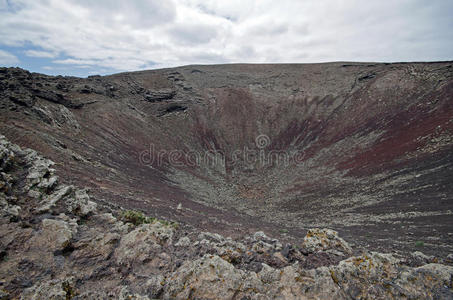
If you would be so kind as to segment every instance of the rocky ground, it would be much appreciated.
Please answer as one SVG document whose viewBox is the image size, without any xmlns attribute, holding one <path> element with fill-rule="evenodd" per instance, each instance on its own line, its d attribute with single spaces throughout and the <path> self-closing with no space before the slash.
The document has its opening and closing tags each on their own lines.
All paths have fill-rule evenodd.
<svg viewBox="0 0 453 300">
<path fill-rule="evenodd" d="M 332 229 L 310 229 L 304 239 L 293 244 L 283 243 L 259 231 L 252 234 L 233 239 L 219 234 L 201 231 L 192 226 L 146 216 L 141 213 L 99 203 L 86 189 L 61 183 L 52 161 L 43 157 L 33 150 L 23 149 L 0 136 L 0 299 L 262 299 L 451 299 L 453 295 L 453 256 L 445 259 L 416 252 L 405 256 L 375 252 L 371 249 L 353 248 Z"/>
</svg>

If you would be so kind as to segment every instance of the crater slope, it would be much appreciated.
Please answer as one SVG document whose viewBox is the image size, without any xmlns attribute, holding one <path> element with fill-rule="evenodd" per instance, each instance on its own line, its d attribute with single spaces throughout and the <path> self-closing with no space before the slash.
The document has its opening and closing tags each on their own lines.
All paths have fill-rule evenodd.
<svg viewBox="0 0 453 300">
<path fill-rule="evenodd" d="M 192 66 L 83 78 L 46 76 L 15 68 L 0 68 L 0 132 L 14 143 L 37 150 L 56 162 L 61 179 L 64 183 L 90 187 L 99 204 L 143 211 L 148 214 L 190 224 L 201 229 L 235 236 L 260 230 L 284 240 L 301 239 L 308 228 L 325 227 L 336 229 L 346 240 L 377 249 L 407 251 L 421 244 L 425 253 L 450 253 L 453 249 L 453 62 L 380 64 L 339 62 L 322 64 L 235 65 Z"/>
</svg>

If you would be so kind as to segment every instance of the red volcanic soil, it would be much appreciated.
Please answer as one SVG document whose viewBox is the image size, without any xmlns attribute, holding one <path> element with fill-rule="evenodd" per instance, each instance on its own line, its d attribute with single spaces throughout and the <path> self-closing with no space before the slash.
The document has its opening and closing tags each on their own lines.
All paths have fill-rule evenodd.
<svg viewBox="0 0 453 300">
<path fill-rule="evenodd" d="M 433 63 L 400 63 L 390 64 L 356 63 L 192 66 L 85 78 L 53 77 L 17 69 L 0 68 L 0 132 L 13 142 L 39 151 L 56 162 L 56 169 L 64 182 L 90 187 L 96 201 L 104 205 L 141 210 L 150 215 L 168 218 L 204 229 L 232 235 L 261 230 L 284 239 L 301 238 L 310 227 L 331 227 L 356 244 L 403 251 L 413 250 L 417 241 L 424 241 L 424 253 L 448 253 L 453 249 L 453 62 Z"/>
</svg>

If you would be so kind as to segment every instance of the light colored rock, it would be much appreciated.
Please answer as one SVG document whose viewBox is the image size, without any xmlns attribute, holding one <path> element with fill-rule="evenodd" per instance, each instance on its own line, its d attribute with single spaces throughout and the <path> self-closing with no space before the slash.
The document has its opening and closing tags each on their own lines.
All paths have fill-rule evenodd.
<svg viewBox="0 0 453 300">
<path fill-rule="evenodd" d="M 121 237 L 118 233 L 106 232 L 100 232 L 96 230 L 92 230 L 86 235 L 87 237 L 74 243 L 73 245 L 75 249 L 71 254 L 71 258 L 75 260 L 81 260 L 102 261 L 106 260 L 110 256 L 114 249 L 116 245 L 117 241 L 119 241 Z"/>
<path fill-rule="evenodd" d="M 166 297 L 172 299 L 202 299 L 232 299 L 241 289 L 248 277 L 247 273 L 239 269 L 235 269 L 233 265 L 227 262 L 218 256 L 214 255 L 205 255 L 198 260 L 185 262 L 169 279 L 170 284 L 166 286 Z"/>
<path fill-rule="evenodd" d="M 42 299 L 51 300 L 65 300 L 73 298 L 76 294 L 76 291 L 74 289 L 74 285 L 75 283 L 74 278 L 71 277 L 63 280 L 57 279 L 40 282 L 33 286 L 25 290 L 21 297 L 22 300 L 44 300 Z"/>
<path fill-rule="evenodd" d="M 262 270 L 257 274 L 259 279 L 264 283 L 266 284 L 270 284 L 275 282 L 279 280 L 280 276 L 279 271 L 273 268 L 268 265 L 263 263 L 262 266 Z"/>
<path fill-rule="evenodd" d="M 59 111 L 56 113 L 56 117 L 55 119 L 60 126 L 62 125 L 66 125 L 67 126 L 76 133 L 80 132 L 80 125 L 76 119 L 74 115 L 68 108 L 63 105 L 59 104 L 58 107 Z"/>
<path fill-rule="evenodd" d="M 423 253 L 419 251 L 415 251 L 410 255 L 419 261 L 423 262 L 424 263 L 432 262 L 435 258 L 434 256 L 430 256 L 426 255 Z"/>
<path fill-rule="evenodd" d="M 39 247 L 43 249 L 47 249 L 51 251 L 62 250 L 69 246 L 74 235 L 77 231 L 73 224 L 69 224 L 69 223 L 62 220 L 44 219 L 42 222 L 42 226 L 41 230 L 37 235 L 33 237 L 33 244 L 37 247 Z"/>
<path fill-rule="evenodd" d="M 215 233 L 207 232 L 203 232 L 198 235 L 198 240 L 202 240 L 205 239 L 209 241 L 218 242 L 222 242 L 224 239 L 224 237 L 219 234 Z"/>
<path fill-rule="evenodd" d="M 40 203 L 40 205 L 37 209 L 37 213 L 42 213 L 47 212 L 53 208 L 57 203 L 59 201 L 72 193 L 74 187 L 72 186 L 62 185 L 50 195 L 46 196 Z"/>
<path fill-rule="evenodd" d="M 94 220 L 92 221 L 98 222 L 107 226 L 108 226 L 109 230 L 124 235 L 128 233 L 133 225 L 129 223 L 124 223 L 120 221 L 110 213 L 104 213 L 102 214 L 95 214 L 90 218 Z"/>
<path fill-rule="evenodd" d="M 42 198 L 43 193 L 37 190 L 29 190 L 27 194 L 30 197 L 35 199 L 39 199 Z"/>
<path fill-rule="evenodd" d="M 442 280 L 443 284 L 450 287 L 451 288 L 453 288 L 453 266 L 442 265 L 442 264 L 431 263 L 417 268 L 416 269 L 415 271 L 421 272 L 425 272 L 431 274 L 436 277 Z"/>
<path fill-rule="evenodd" d="M 237 242 L 233 240 L 229 237 L 225 239 L 222 235 L 206 232 L 204 232 L 198 235 L 198 239 L 204 238 L 200 241 L 196 241 L 193 245 L 194 247 L 199 246 L 207 250 L 208 248 L 210 253 L 214 253 L 229 262 L 234 262 L 240 260 L 241 254 L 245 252 L 247 248 L 243 243 Z"/>
<path fill-rule="evenodd" d="M 67 202 L 68 210 L 77 215 L 84 217 L 88 216 L 96 212 L 97 208 L 97 204 L 94 202 L 90 200 L 90 198 L 85 189 L 77 189 L 74 196 L 68 201 Z"/>
<path fill-rule="evenodd" d="M 453 299 L 453 292 L 451 282 L 452 273 L 451 266 L 438 266 L 435 264 L 430 264 L 419 268 L 413 268 L 403 267 L 401 271 L 395 279 L 393 279 L 394 284 L 391 286 L 390 293 L 396 298 L 401 295 L 403 295 L 408 299 Z"/>
<path fill-rule="evenodd" d="M 325 229 L 313 228 L 315 229 L 310 229 L 304 239 L 302 246 L 310 252 L 314 252 L 325 251 L 330 249 L 334 249 L 338 251 L 344 252 L 348 254 L 352 253 L 352 249 L 346 241 L 339 237 L 337 232 L 333 230 L 329 229 Z"/>
<path fill-rule="evenodd" d="M 37 188 L 42 191 L 46 192 L 50 190 L 56 186 L 58 182 L 58 176 L 55 175 L 49 175 L 49 178 L 42 178 L 42 180 L 37 184 Z M 50 174 L 54 173 L 54 169 L 49 169 Z"/>
<path fill-rule="evenodd" d="M 118 296 L 118 299 L 121 300 L 150 300 L 150 298 L 149 297 L 133 293 L 130 292 L 128 288 L 129 287 L 122 287 L 122 288 Z"/>
<path fill-rule="evenodd" d="M 105 213 L 101 214 L 98 214 L 92 217 L 98 220 L 103 223 L 106 223 L 111 225 L 115 224 L 120 221 L 110 213 Z"/>
<path fill-rule="evenodd" d="M 377 281 L 382 277 L 396 277 L 398 271 L 396 267 L 399 263 L 401 261 L 390 254 L 384 254 L 373 252 L 372 253 L 361 255 L 363 256 L 351 257 L 342 261 L 336 266 L 330 268 L 331 274 L 333 279 L 336 283 L 345 284 L 353 283 L 358 277 L 362 277 Z"/>
<path fill-rule="evenodd" d="M 36 151 L 30 150 L 27 151 L 26 160 L 30 165 L 26 179 L 26 184 L 25 189 L 28 190 L 32 188 L 38 188 L 44 192 L 54 187 L 57 182 L 57 178 L 54 174 L 56 169 L 51 168 L 54 164 L 54 162 L 48 159 L 42 157 L 38 155 Z"/>
<path fill-rule="evenodd" d="M 152 224 L 144 224 L 139 226 L 129 233 L 123 236 L 118 247 L 115 251 L 115 257 L 118 264 L 129 265 L 135 262 L 142 262 L 152 256 L 160 249 L 162 245 L 171 244 L 174 230 L 171 226 L 164 225 L 159 222 L 156 222 Z"/>
<path fill-rule="evenodd" d="M 10 298 L 9 293 L 5 292 L 7 291 L 0 290 L 0 300 L 9 300 Z"/>
<path fill-rule="evenodd" d="M 12 181 L 14 181 L 13 177 L 9 174 L 4 172 L 0 172 L 0 191 L 7 192 L 9 192 L 11 189 L 12 184 L 15 183 Z"/>
<path fill-rule="evenodd" d="M 37 106 L 39 105 L 34 105 L 31 109 L 34 114 L 40 118 L 38 119 L 40 119 L 46 123 L 52 125 L 54 125 L 54 118 L 52 113 L 45 105 Z"/>
<path fill-rule="evenodd" d="M 270 244 L 263 241 L 259 241 L 255 243 L 254 243 L 252 247 L 252 250 L 260 254 L 268 252 L 272 252 L 270 251 L 274 250 L 274 246 Z"/>
<path fill-rule="evenodd" d="M 147 294 L 151 296 L 154 300 L 154 298 L 158 298 L 159 296 L 163 291 L 164 286 L 166 281 L 165 277 L 163 275 L 157 274 L 159 275 L 154 275 L 149 279 L 146 281 L 145 285 L 147 290 Z"/>
<path fill-rule="evenodd" d="M 179 239 L 177 243 L 175 243 L 175 246 L 178 247 L 186 247 L 190 246 L 191 242 L 189 238 L 187 237 L 183 237 Z"/>
<path fill-rule="evenodd" d="M 256 240 L 269 240 L 270 238 L 266 236 L 266 235 L 263 231 L 259 231 L 254 233 L 253 238 Z"/>
<path fill-rule="evenodd" d="M 12 144 L 8 141 L 7 140 L 5 136 L 1 135 L 0 136 L 0 170 L 6 170 L 10 167 L 11 167 L 14 161 L 15 157 L 16 156 L 14 152 L 11 148 Z"/>
<path fill-rule="evenodd" d="M 0 194 L 0 215 L 9 216 L 13 216 L 17 217 L 20 215 L 21 207 L 18 205 L 16 205 L 8 203 L 7 197 L 4 196 L 4 194 Z"/>
<path fill-rule="evenodd" d="M 281 252 L 275 252 L 273 255 L 276 259 L 283 263 L 287 263 L 288 262 L 286 258 L 283 256 Z"/>
</svg>

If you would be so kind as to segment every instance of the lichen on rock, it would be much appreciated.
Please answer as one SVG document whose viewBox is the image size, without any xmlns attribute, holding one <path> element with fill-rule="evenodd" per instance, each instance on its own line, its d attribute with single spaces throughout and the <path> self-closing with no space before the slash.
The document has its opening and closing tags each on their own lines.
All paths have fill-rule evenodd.
<svg viewBox="0 0 453 300">
<path fill-rule="evenodd" d="M 315 252 L 331 250 L 335 250 L 349 254 L 352 254 L 352 249 L 348 243 L 338 236 L 338 234 L 336 231 L 329 229 L 324 229 L 314 228 L 309 230 L 305 237 L 303 242 L 302 247 L 306 249 L 310 252 Z"/>
</svg>

